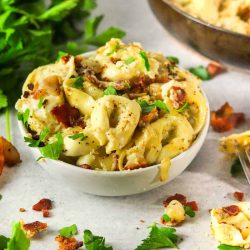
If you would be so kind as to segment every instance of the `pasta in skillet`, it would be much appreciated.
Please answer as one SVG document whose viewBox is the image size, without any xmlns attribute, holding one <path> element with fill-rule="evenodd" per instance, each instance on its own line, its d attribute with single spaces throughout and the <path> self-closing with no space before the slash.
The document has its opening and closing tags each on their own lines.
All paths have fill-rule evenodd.
<svg viewBox="0 0 250 250">
<path fill-rule="evenodd" d="M 94 55 L 88 57 L 67 55 L 62 57 L 54 64 L 40 67 L 30 73 L 24 85 L 22 96 L 16 104 L 16 108 L 21 116 L 26 116 L 28 135 L 27 141 L 37 142 L 37 146 L 42 147 L 56 142 L 59 133 L 62 138 L 62 151 L 59 158 L 84 168 L 109 171 L 130 170 L 147 167 L 154 164 L 162 163 L 162 180 L 165 180 L 170 166 L 170 160 L 186 150 L 190 147 L 205 124 L 207 109 L 206 101 L 200 89 L 200 80 L 187 71 L 180 69 L 161 54 L 145 51 L 139 43 L 125 44 L 118 39 L 111 39 L 106 45 L 98 49 Z"/>
</svg>

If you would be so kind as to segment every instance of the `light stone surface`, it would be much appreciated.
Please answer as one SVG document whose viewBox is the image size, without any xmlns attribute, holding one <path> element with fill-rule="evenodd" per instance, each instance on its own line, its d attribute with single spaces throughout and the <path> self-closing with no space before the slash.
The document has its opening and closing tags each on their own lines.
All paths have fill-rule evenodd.
<svg viewBox="0 0 250 250">
<path fill-rule="evenodd" d="M 165 186 L 143 194 L 126 197 L 99 197 L 76 192 L 64 183 L 55 182 L 49 175 L 38 166 L 20 135 L 14 114 L 12 114 L 12 135 L 14 143 L 20 151 L 22 158 L 22 163 L 19 167 L 5 168 L 4 172 L 0 179 L 0 193 L 4 196 L 0 202 L 0 234 L 10 235 L 12 221 L 23 219 L 27 222 L 31 222 L 35 220 L 40 220 L 48 223 L 49 229 L 38 238 L 32 241 L 31 250 L 50 250 L 57 249 L 57 245 L 54 241 L 58 229 L 76 223 L 80 233 L 77 238 L 81 239 L 82 231 L 87 228 L 92 230 L 96 234 L 105 236 L 108 243 L 112 244 L 115 250 L 133 250 L 148 233 L 147 226 L 158 221 L 163 212 L 162 202 L 166 196 L 177 193 L 185 194 L 189 200 L 196 200 L 199 204 L 200 210 L 195 218 L 189 219 L 181 226 L 176 229 L 183 239 L 179 246 L 181 250 L 209 250 L 216 249 L 217 243 L 211 236 L 210 227 L 210 217 L 208 212 L 210 208 L 228 205 L 235 202 L 231 193 L 237 190 L 245 192 L 250 200 L 250 189 L 244 178 L 235 179 L 230 176 L 230 161 L 225 159 L 223 155 L 217 150 L 218 140 L 221 135 L 210 130 L 205 143 L 197 157 L 183 174 Z M 181 44 L 163 29 L 151 12 L 146 0 L 99 0 L 95 15 L 103 13 L 105 17 L 101 25 L 100 30 L 110 25 L 120 27 L 127 31 L 126 41 L 137 41 L 142 43 L 147 50 L 161 51 L 167 55 L 174 55 L 180 58 L 182 67 L 186 68 L 202 64 L 206 65 L 208 61 Z M 234 70 L 230 71 L 202 84 L 209 99 L 212 111 L 227 101 L 238 111 L 244 111 L 249 118 L 250 114 L 250 77 L 249 73 Z M 32 211 L 31 206 L 44 196 L 54 200 L 54 207 L 51 218 L 43 218 L 40 213 Z M 0 135 L 5 134 L 4 123 L 4 116 L 0 116 Z M 27 209 L 25 213 L 18 212 L 20 207 Z M 243 131 L 245 127 L 241 127 L 235 131 Z M 146 223 L 140 223 L 141 218 Z"/>
</svg>

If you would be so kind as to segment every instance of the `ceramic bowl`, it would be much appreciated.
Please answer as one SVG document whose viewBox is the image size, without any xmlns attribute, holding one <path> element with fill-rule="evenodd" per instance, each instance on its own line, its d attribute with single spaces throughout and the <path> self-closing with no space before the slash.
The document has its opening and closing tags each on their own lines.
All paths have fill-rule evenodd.
<svg viewBox="0 0 250 250">
<path fill-rule="evenodd" d="M 240 67 L 242 69 L 250 69 L 250 36 L 245 35 L 227 30 L 213 25 L 194 17 L 183 11 L 174 5 L 168 0 L 148 0 L 151 8 L 157 18 L 168 31 L 180 41 L 188 45 L 197 51 L 214 60 Z"/>
</svg>

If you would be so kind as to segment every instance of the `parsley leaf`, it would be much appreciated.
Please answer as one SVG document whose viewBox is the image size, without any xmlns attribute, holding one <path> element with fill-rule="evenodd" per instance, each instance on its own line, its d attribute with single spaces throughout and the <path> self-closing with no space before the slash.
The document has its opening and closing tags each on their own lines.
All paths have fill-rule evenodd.
<svg viewBox="0 0 250 250">
<path fill-rule="evenodd" d="M 100 23 L 103 18 L 103 15 L 101 15 L 99 16 L 93 17 L 88 19 L 85 24 L 84 29 L 85 27 L 84 40 L 87 42 L 91 42 L 91 39 L 96 36 L 96 31 Z"/>
<path fill-rule="evenodd" d="M 211 77 L 207 69 L 203 66 L 197 66 L 199 67 L 191 68 L 188 70 L 199 78 L 203 80 L 207 80 L 211 79 Z"/>
<path fill-rule="evenodd" d="M 83 86 L 83 81 L 82 77 L 78 76 L 80 77 L 77 77 L 72 85 L 73 88 L 81 89 Z"/>
<path fill-rule="evenodd" d="M 230 171 L 232 176 L 235 177 L 236 177 L 243 173 L 243 169 L 240 161 L 239 158 L 236 158 L 233 163 L 231 167 L 231 171 Z"/>
<path fill-rule="evenodd" d="M 180 113 L 183 113 L 185 111 L 190 108 L 190 107 L 189 103 L 184 103 L 183 106 L 176 110 Z"/>
<path fill-rule="evenodd" d="M 10 239 L 2 235 L 0 235 L 0 250 L 5 250 L 7 248 L 7 244 Z"/>
<path fill-rule="evenodd" d="M 6 250 L 28 250 L 30 245 L 30 241 L 26 236 L 23 230 L 22 229 L 20 222 L 13 224 L 12 229 L 12 235 L 9 241 L 8 241 Z"/>
<path fill-rule="evenodd" d="M 162 219 L 166 222 L 172 221 L 171 220 L 171 218 L 166 214 L 165 213 L 162 217 Z"/>
<path fill-rule="evenodd" d="M 168 247 L 174 248 L 178 248 L 176 244 L 178 238 L 176 234 L 175 235 L 176 231 L 174 228 L 164 227 L 157 227 L 156 223 L 155 225 L 151 226 L 151 230 L 148 237 L 145 239 L 143 241 L 135 250 L 148 250 L 161 248 Z"/>
<path fill-rule="evenodd" d="M 114 87 L 110 86 L 109 86 L 104 90 L 103 95 L 117 95 L 116 89 Z"/>
<path fill-rule="evenodd" d="M 101 236 L 97 236 L 93 235 L 91 231 L 89 230 L 84 230 L 84 242 L 86 250 L 113 250 L 113 247 L 111 246 L 109 247 L 105 246 L 105 238 Z"/>
<path fill-rule="evenodd" d="M 116 43 L 110 51 L 110 52 L 107 53 L 106 56 L 110 56 L 118 50 L 120 46 L 119 47 L 119 43 Z"/>
<path fill-rule="evenodd" d="M 29 108 L 28 110 L 27 108 L 24 113 L 17 112 L 17 116 L 18 120 L 23 122 L 24 125 L 27 129 L 28 125 L 28 120 L 30 112 Z"/>
<path fill-rule="evenodd" d="M 60 156 L 63 149 L 63 139 L 61 133 L 57 133 L 56 135 L 57 141 L 54 142 L 43 147 L 40 147 L 39 149 L 43 157 L 48 158 L 55 160 L 58 160 Z"/>
<path fill-rule="evenodd" d="M 135 61 L 135 58 L 134 57 L 130 57 L 126 59 L 125 62 L 126 64 L 130 64 Z"/>
<path fill-rule="evenodd" d="M 73 225 L 66 227 L 63 228 L 59 230 L 59 234 L 62 236 L 66 237 L 70 237 L 74 235 L 77 235 L 78 233 L 77 227 L 76 224 L 73 224 Z"/>
<path fill-rule="evenodd" d="M 169 112 L 169 110 L 165 103 L 164 102 L 160 100 L 157 100 L 153 102 L 154 105 L 161 110 L 166 110 L 164 111 Z"/>
<path fill-rule="evenodd" d="M 50 132 L 48 128 L 45 128 L 41 133 L 38 140 L 32 139 L 34 138 L 24 137 L 24 141 L 29 143 L 28 146 L 31 147 L 39 147 L 40 144 L 45 138 L 49 133 Z"/>
<path fill-rule="evenodd" d="M 147 71 L 151 70 L 150 69 L 150 65 L 148 59 L 148 58 L 145 51 L 141 51 L 139 54 L 141 57 L 143 61 L 143 63 Z"/>
<path fill-rule="evenodd" d="M 195 213 L 191 207 L 189 206 L 184 206 L 185 213 L 189 216 L 191 217 L 195 217 Z"/>
<path fill-rule="evenodd" d="M 68 137 L 74 140 L 79 139 L 82 141 L 86 138 L 86 137 L 84 133 L 78 133 L 70 136 Z"/>
<path fill-rule="evenodd" d="M 164 102 L 160 100 L 157 100 L 151 103 L 149 103 L 145 100 L 138 100 L 139 105 L 141 106 L 142 112 L 143 113 L 148 113 L 157 108 L 161 110 L 166 110 L 164 111 L 169 112 L 169 110 Z"/>
<path fill-rule="evenodd" d="M 220 244 L 218 247 L 219 250 L 243 250 L 246 248 L 242 248 L 237 246 L 231 246 L 223 244 Z"/>
<path fill-rule="evenodd" d="M 6 95 L 4 95 L 2 90 L 0 88 L 0 111 L 2 108 L 6 108 L 8 105 L 8 100 Z"/>
<path fill-rule="evenodd" d="M 166 57 L 171 63 L 178 64 L 179 64 L 179 59 L 177 57 L 173 56 L 168 56 Z"/>
<path fill-rule="evenodd" d="M 39 109 L 42 108 L 43 103 L 44 99 L 44 96 L 40 96 L 42 97 L 39 99 L 38 107 Z"/>
</svg>

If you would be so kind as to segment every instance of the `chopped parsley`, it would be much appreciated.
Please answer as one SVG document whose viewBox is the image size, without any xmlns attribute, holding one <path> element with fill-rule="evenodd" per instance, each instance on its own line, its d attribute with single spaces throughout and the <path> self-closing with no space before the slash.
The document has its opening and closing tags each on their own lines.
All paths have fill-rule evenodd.
<svg viewBox="0 0 250 250">
<path fill-rule="evenodd" d="M 191 207 L 189 206 L 184 206 L 185 214 L 186 214 L 190 217 L 195 217 L 195 213 Z"/>
<path fill-rule="evenodd" d="M 177 235 L 176 234 L 175 235 L 176 231 L 174 228 L 166 227 L 157 227 L 157 225 L 155 224 L 149 228 L 151 228 L 151 230 L 148 237 L 145 239 L 143 241 L 135 250 L 146 250 L 157 249 L 167 247 L 174 248 L 178 248 L 176 244 L 178 239 Z"/>
<path fill-rule="evenodd" d="M 110 51 L 110 52 L 107 53 L 106 56 L 110 56 L 116 52 L 119 48 L 119 43 L 116 43 Z"/>
<path fill-rule="evenodd" d="M 84 234 L 83 239 L 84 237 L 84 242 L 86 250 L 113 250 L 113 247 L 111 246 L 106 246 L 105 242 L 105 238 L 101 236 L 97 236 L 93 235 L 91 231 L 89 230 L 84 230 Z"/>
<path fill-rule="evenodd" d="M 179 64 L 179 59 L 177 57 L 173 56 L 168 56 L 166 57 L 171 63 L 178 64 Z"/>
<path fill-rule="evenodd" d="M 176 110 L 180 113 L 184 113 L 183 112 L 190 108 L 190 104 L 188 103 L 184 103 L 183 106 Z"/>
<path fill-rule="evenodd" d="M 219 250 L 243 250 L 246 248 L 242 248 L 237 246 L 231 246 L 223 244 L 220 244 L 218 247 Z"/>
<path fill-rule="evenodd" d="M 78 133 L 70 136 L 68 137 L 74 140 L 79 139 L 82 141 L 86 138 L 86 137 L 84 133 Z"/>
<path fill-rule="evenodd" d="M 154 105 L 161 110 L 166 110 L 164 111 L 169 112 L 169 110 L 165 103 L 164 102 L 160 100 L 157 100 L 153 102 Z"/>
<path fill-rule="evenodd" d="M 134 57 L 130 57 L 126 59 L 125 62 L 126 64 L 130 64 L 135 61 L 135 58 Z"/>
<path fill-rule="evenodd" d="M 18 120 L 23 122 L 24 125 L 27 129 L 28 125 L 28 120 L 30 112 L 29 108 L 28 110 L 27 108 L 24 113 L 17 112 L 17 116 Z"/>
<path fill-rule="evenodd" d="M 56 62 L 59 62 L 61 57 L 69 55 L 67 52 L 59 51 L 58 52 L 58 53 L 57 57 Z"/>
<path fill-rule="evenodd" d="M 243 173 L 243 169 L 240 161 L 239 158 L 236 158 L 233 163 L 231 167 L 231 171 L 230 171 L 232 176 L 235 177 L 236 177 L 242 174 Z"/>
<path fill-rule="evenodd" d="M 169 112 L 169 110 L 164 102 L 160 100 L 157 100 L 151 103 L 149 103 L 145 100 L 138 100 L 139 105 L 141 106 L 142 112 L 143 113 L 148 113 L 157 108 L 161 110 L 166 110 L 164 111 Z"/>
<path fill-rule="evenodd" d="M 80 77 L 75 78 L 75 80 L 73 84 L 72 85 L 73 88 L 80 89 L 83 87 L 83 81 L 82 77 L 78 76 Z"/>
<path fill-rule="evenodd" d="M 103 93 L 104 97 L 106 95 L 117 95 L 116 89 L 112 86 L 108 86 L 104 91 Z"/>
<path fill-rule="evenodd" d="M 39 147 L 40 144 L 45 138 L 49 133 L 50 132 L 48 128 L 45 128 L 41 133 L 39 136 L 39 139 L 38 140 L 32 139 L 34 138 L 24 137 L 24 141 L 29 143 L 28 146 L 31 147 Z"/>
<path fill-rule="evenodd" d="M 141 57 L 143 61 L 143 63 L 147 71 L 151 70 L 150 69 L 150 65 L 148 59 L 148 58 L 145 51 L 141 51 L 139 54 Z"/>
<path fill-rule="evenodd" d="M 205 67 L 201 65 L 202 66 L 194 67 L 196 68 L 191 68 L 188 70 L 199 78 L 203 80 L 207 80 L 211 79 L 211 77 L 208 71 Z"/>
<path fill-rule="evenodd" d="M 73 225 L 66 227 L 63 228 L 59 230 L 59 234 L 64 237 L 72 237 L 73 235 L 77 235 L 78 233 L 77 227 L 76 224 L 73 224 Z"/>
<path fill-rule="evenodd" d="M 171 218 L 166 214 L 165 213 L 162 217 L 162 219 L 166 222 L 172 221 L 171 220 Z"/>
<path fill-rule="evenodd" d="M 40 96 L 42 97 L 39 99 L 38 107 L 39 109 L 43 107 L 42 106 L 44 101 L 44 96 Z"/>
</svg>

